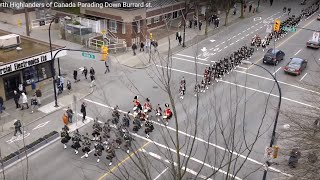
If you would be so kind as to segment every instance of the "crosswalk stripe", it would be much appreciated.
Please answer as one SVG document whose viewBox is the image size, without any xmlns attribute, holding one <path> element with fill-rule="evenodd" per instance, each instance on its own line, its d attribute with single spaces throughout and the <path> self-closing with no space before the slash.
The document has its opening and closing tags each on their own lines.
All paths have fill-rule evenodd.
<svg viewBox="0 0 320 180">
<path fill-rule="evenodd" d="M 174 54 L 177 55 L 191 58 L 195 58 L 197 57 L 187 55 L 179 54 Z M 206 59 L 198 58 L 197 59 L 206 61 Z"/>
</svg>

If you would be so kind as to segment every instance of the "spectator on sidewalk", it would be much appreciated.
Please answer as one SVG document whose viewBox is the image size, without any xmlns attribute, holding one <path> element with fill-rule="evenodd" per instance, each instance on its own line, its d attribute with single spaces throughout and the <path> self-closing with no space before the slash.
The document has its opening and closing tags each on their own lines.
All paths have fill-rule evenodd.
<svg viewBox="0 0 320 180">
<path fill-rule="evenodd" d="M 73 78 L 74 76 L 75 83 L 78 82 L 77 75 L 78 74 L 76 68 L 73 73 Z"/>
<path fill-rule="evenodd" d="M 250 4 L 249 7 L 249 13 L 251 13 L 252 8 L 252 4 Z"/>
<path fill-rule="evenodd" d="M 19 100 L 20 98 L 20 94 L 16 92 L 18 91 L 14 90 L 14 98 L 13 96 L 14 100 L 14 101 L 16 105 L 16 109 L 19 108 L 20 108 Z"/>
<path fill-rule="evenodd" d="M 69 80 L 67 80 L 67 88 L 70 95 L 71 87 L 71 81 Z"/>
<path fill-rule="evenodd" d="M 179 32 L 177 30 L 176 35 L 176 40 L 178 40 L 179 36 Z"/>
<path fill-rule="evenodd" d="M 246 10 L 247 4 L 245 2 L 244 7 L 244 12 L 246 12 Z"/>
<path fill-rule="evenodd" d="M 194 20 L 194 30 L 197 26 L 197 20 Z"/>
<path fill-rule="evenodd" d="M 20 83 L 18 88 L 19 92 L 20 95 L 22 92 L 25 92 L 26 94 L 25 87 L 23 86 L 24 85 Z"/>
<path fill-rule="evenodd" d="M 35 108 L 38 104 L 36 94 L 34 94 L 31 98 L 31 113 L 33 113 Z"/>
<path fill-rule="evenodd" d="M 22 127 L 20 120 L 15 120 L 14 123 L 15 132 L 14 130 L 14 136 L 16 136 L 17 132 L 20 132 L 18 133 L 23 134 L 21 130 L 21 125 Z"/>
<path fill-rule="evenodd" d="M 180 35 L 178 41 L 179 39 L 179 45 L 181 45 L 182 39 L 182 37 Z"/>
<path fill-rule="evenodd" d="M 4 112 L 3 111 L 4 103 L 4 101 L 1 95 L 0 97 L 0 113 Z"/>
<path fill-rule="evenodd" d="M 88 71 L 86 67 L 85 66 L 82 72 L 82 74 L 84 74 L 86 80 L 87 78 Z"/>
<path fill-rule="evenodd" d="M 60 84 L 62 92 L 64 89 L 64 78 L 62 76 L 58 76 L 61 78 L 59 78 L 60 80 Z"/>
<path fill-rule="evenodd" d="M 192 28 L 192 21 L 193 20 L 189 19 L 189 28 Z"/>
<path fill-rule="evenodd" d="M 38 106 L 40 106 L 41 105 L 41 101 L 42 93 L 40 89 L 37 89 L 35 93 L 36 95 Z"/>
<path fill-rule="evenodd" d="M 137 47 L 135 43 L 133 43 L 132 48 L 134 57 L 136 54 Z"/>
<path fill-rule="evenodd" d="M 68 118 L 68 122 L 71 123 L 72 123 L 73 114 L 74 114 L 71 108 L 69 106 L 66 111 L 67 116 Z"/>
<path fill-rule="evenodd" d="M 82 114 L 82 123 L 83 121 L 83 124 L 86 119 L 86 105 L 84 101 L 81 105 L 81 107 L 80 111 Z"/>
<path fill-rule="evenodd" d="M 156 52 L 157 51 L 158 43 L 156 40 L 153 40 L 154 51 Z"/>
<path fill-rule="evenodd" d="M 199 22 L 199 31 L 201 31 L 202 23 L 201 19 Z"/>
<path fill-rule="evenodd" d="M 143 51 L 144 51 L 144 46 L 145 46 L 143 42 L 141 40 L 140 45 L 140 52 Z"/>
<path fill-rule="evenodd" d="M 234 15 L 236 15 L 236 10 L 237 12 L 236 5 L 234 5 L 233 14 Z"/>
<path fill-rule="evenodd" d="M 220 20 L 221 19 L 217 18 L 216 22 L 216 26 L 218 29 L 220 21 Z"/>
<path fill-rule="evenodd" d="M 26 106 L 28 110 L 29 106 L 28 105 L 28 100 L 26 95 L 23 91 L 21 94 L 22 99 L 22 103 L 21 110 L 24 110 L 24 106 Z"/>
<path fill-rule="evenodd" d="M 110 72 L 109 66 L 107 61 L 109 60 L 105 60 L 105 68 L 106 66 L 105 74 L 108 72 Z"/>
</svg>

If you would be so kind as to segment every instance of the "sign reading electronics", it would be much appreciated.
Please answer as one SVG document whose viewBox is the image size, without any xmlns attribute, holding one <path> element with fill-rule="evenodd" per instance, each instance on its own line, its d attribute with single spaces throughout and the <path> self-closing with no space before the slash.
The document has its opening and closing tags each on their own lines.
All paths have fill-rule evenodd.
<svg viewBox="0 0 320 180">
<path fill-rule="evenodd" d="M 16 71 L 26 68 L 34 66 L 51 60 L 51 54 L 49 51 L 48 53 L 39 55 L 37 56 L 15 62 L 8 64 L 0 66 L 0 76 L 6 74 Z M 66 50 L 62 50 L 64 51 L 60 51 L 56 56 L 56 58 L 58 58 L 66 55 L 67 54 Z M 54 51 L 53 50 L 53 55 L 58 51 L 58 50 Z"/>
</svg>

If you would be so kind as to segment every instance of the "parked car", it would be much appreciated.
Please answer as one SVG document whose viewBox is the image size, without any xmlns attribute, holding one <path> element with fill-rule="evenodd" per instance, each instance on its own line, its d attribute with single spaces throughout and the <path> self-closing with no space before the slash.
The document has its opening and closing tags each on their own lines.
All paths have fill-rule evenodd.
<svg viewBox="0 0 320 180">
<path fill-rule="evenodd" d="M 284 72 L 287 73 L 291 74 L 300 75 L 305 68 L 306 68 L 307 64 L 307 60 L 300 58 L 290 58 L 290 62 L 284 67 Z"/>
<path fill-rule="evenodd" d="M 313 40 L 315 39 L 312 39 L 308 40 L 306 44 L 308 48 L 309 47 L 312 48 L 316 48 L 316 49 L 320 48 L 320 39 L 317 40 L 319 41 Z"/>
<path fill-rule="evenodd" d="M 271 64 L 278 65 L 279 61 L 284 59 L 285 53 L 283 51 L 276 49 L 270 48 L 272 49 L 269 49 L 266 53 L 263 58 L 263 63 L 266 64 Z"/>
</svg>

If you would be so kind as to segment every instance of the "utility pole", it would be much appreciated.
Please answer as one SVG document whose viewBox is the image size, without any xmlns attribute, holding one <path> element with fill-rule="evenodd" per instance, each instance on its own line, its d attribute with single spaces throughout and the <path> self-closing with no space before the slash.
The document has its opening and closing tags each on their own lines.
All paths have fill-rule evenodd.
<svg viewBox="0 0 320 180">
<path fill-rule="evenodd" d="M 29 21 L 29 17 L 28 8 L 26 7 L 24 7 L 25 13 L 25 17 L 26 31 L 26 35 L 29 36 L 30 36 L 30 32 Z"/>
<path fill-rule="evenodd" d="M 187 8 L 187 0 L 185 0 L 185 12 L 184 10 L 185 13 L 183 19 L 184 17 L 184 25 L 183 38 L 183 42 L 182 47 L 185 47 L 185 37 L 186 25 L 186 21 L 188 13 Z"/>
</svg>

